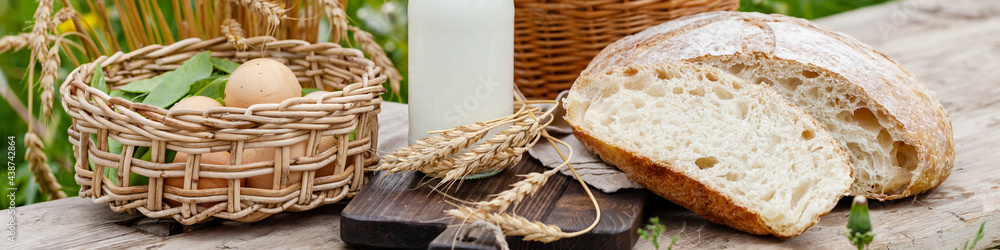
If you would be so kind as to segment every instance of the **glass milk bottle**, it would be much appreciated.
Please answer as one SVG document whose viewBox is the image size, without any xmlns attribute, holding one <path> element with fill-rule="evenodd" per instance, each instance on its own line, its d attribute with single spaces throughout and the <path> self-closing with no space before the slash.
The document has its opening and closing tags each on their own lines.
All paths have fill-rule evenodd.
<svg viewBox="0 0 1000 250">
<path fill-rule="evenodd" d="M 512 114 L 513 98 L 513 63 L 514 5 L 512 0 L 410 0 L 408 6 L 409 28 L 409 141 L 411 145 L 417 140 L 428 136 L 427 131 L 441 130 L 472 123 L 490 120 Z"/>
</svg>

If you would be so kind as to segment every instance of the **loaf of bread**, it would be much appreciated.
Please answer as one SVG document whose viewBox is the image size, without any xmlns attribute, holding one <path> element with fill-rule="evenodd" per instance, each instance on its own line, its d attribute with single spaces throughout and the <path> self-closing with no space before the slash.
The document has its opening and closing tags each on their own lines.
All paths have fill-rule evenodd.
<svg viewBox="0 0 1000 250">
<path fill-rule="evenodd" d="M 853 181 L 849 158 L 835 139 L 804 111 L 794 106 L 769 87 L 750 83 L 715 68 L 687 63 L 670 63 L 651 65 L 611 67 L 600 73 L 582 76 L 576 81 L 565 100 L 566 120 L 574 127 L 574 133 L 583 145 L 609 163 L 618 166 L 631 178 L 655 193 L 708 219 L 749 233 L 791 237 L 802 233 L 833 208 L 840 198 L 847 193 Z"/>
<path fill-rule="evenodd" d="M 840 146 L 850 154 L 855 178 L 851 193 L 881 200 L 897 199 L 921 193 L 936 187 L 949 176 L 955 156 L 951 123 L 944 109 L 918 78 L 887 57 L 853 38 L 801 19 L 778 15 L 734 12 L 709 12 L 674 20 L 622 39 L 608 46 L 593 60 L 583 74 L 597 74 L 612 66 L 635 65 L 675 61 L 687 61 L 720 68 L 738 77 L 755 83 L 768 85 L 814 117 L 839 141 Z"/>
</svg>

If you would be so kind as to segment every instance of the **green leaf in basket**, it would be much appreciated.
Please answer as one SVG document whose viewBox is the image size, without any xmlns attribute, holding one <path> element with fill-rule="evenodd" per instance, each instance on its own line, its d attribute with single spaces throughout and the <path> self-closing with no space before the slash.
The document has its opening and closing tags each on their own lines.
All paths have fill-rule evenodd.
<svg viewBox="0 0 1000 250">
<path fill-rule="evenodd" d="M 122 153 L 123 149 L 123 144 L 114 139 L 109 137 L 108 140 L 108 146 L 109 144 L 108 152 L 114 154 L 120 155 Z"/>
<path fill-rule="evenodd" d="M 125 145 L 120 142 L 109 137 L 108 142 L 109 147 L 108 149 L 109 153 L 121 155 L 124 150 Z M 130 173 L 129 182 L 129 186 L 148 185 L 148 177 L 147 177 L 133 173 Z M 107 167 L 105 169 L 105 176 L 111 180 L 113 184 L 118 185 L 118 169 Z M 138 147 L 135 149 L 144 149 L 148 150 L 148 147 Z M 133 153 L 134 158 L 134 152 Z"/>
<path fill-rule="evenodd" d="M 142 159 L 143 156 L 147 155 L 149 151 L 149 147 L 138 147 L 134 150 L 133 154 L 133 158 Z M 147 157 L 146 160 L 147 162 L 149 159 L 149 157 Z"/>
<path fill-rule="evenodd" d="M 213 66 L 217 69 L 225 72 L 229 74 L 233 73 L 233 72 L 236 68 L 240 66 L 240 64 L 226 59 L 218 58 L 210 58 L 211 62 Z"/>
<path fill-rule="evenodd" d="M 165 162 L 173 162 L 174 158 L 175 160 L 176 154 L 177 152 L 172 150 L 166 150 L 165 157 Z"/>
<path fill-rule="evenodd" d="M 217 78 L 213 77 L 215 76 L 200 80 L 192 84 L 189 91 L 188 91 L 186 96 L 184 98 L 195 95 L 195 94 Z"/>
<path fill-rule="evenodd" d="M 215 98 L 215 100 L 221 104 L 223 106 L 225 106 L 225 102 L 223 98 L 219 97 L 221 98 Z"/>
<path fill-rule="evenodd" d="M 186 95 L 190 88 L 190 82 L 186 84 L 184 82 L 174 81 L 168 81 L 157 86 L 152 92 L 157 94 L 149 95 L 144 99 L 143 98 L 142 103 L 164 108 L 168 108 Z"/>
<path fill-rule="evenodd" d="M 130 99 L 130 102 L 135 103 L 141 103 L 144 99 L 150 93 L 141 93 L 143 94 L 139 94 L 134 97 Z"/>
<path fill-rule="evenodd" d="M 148 177 L 143 176 L 135 173 L 130 173 L 129 187 L 130 186 L 135 186 L 148 185 Z"/>
<path fill-rule="evenodd" d="M 196 96 L 203 96 L 215 99 L 224 97 L 225 88 L 227 83 L 228 77 L 226 78 L 220 78 L 212 79 L 212 81 L 202 88 L 195 93 Z"/>
<path fill-rule="evenodd" d="M 128 92 L 120 90 L 115 90 L 108 94 L 112 97 L 117 97 L 122 98 L 126 100 L 132 101 L 141 96 L 144 97 L 145 94 L 134 93 L 132 92 Z"/>
<path fill-rule="evenodd" d="M 152 105 L 163 108 L 168 108 L 187 94 L 193 84 L 198 81 L 210 77 L 212 73 L 212 68 L 209 55 L 209 50 L 196 55 L 187 61 L 174 71 L 161 83 L 150 91 L 155 94 L 147 96 L 141 103 Z"/>
<path fill-rule="evenodd" d="M 319 91 L 319 89 L 315 88 L 303 88 L 302 91 L 302 96 L 308 95 L 309 94 L 313 92 Z"/>
<path fill-rule="evenodd" d="M 210 58 L 210 51 L 206 51 L 196 55 L 189 59 L 173 72 L 176 76 L 183 80 L 190 80 L 189 84 L 202 79 L 207 78 L 211 75 L 213 68 Z"/>
<path fill-rule="evenodd" d="M 160 75 L 154 77 L 133 82 L 126 85 L 121 88 L 122 91 L 136 93 L 147 93 L 153 90 L 157 86 L 171 76 L 174 72 L 167 72 Z"/>
<path fill-rule="evenodd" d="M 99 62 L 96 65 L 90 84 L 90 86 L 95 88 L 103 92 L 107 93 L 109 91 L 108 90 L 104 76 L 103 70 Z"/>
<path fill-rule="evenodd" d="M 135 186 L 148 185 L 148 177 L 147 177 L 131 172 L 129 174 L 129 186 Z M 107 167 L 105 170 L 105 176 L 110 179 L 113 184 L 118 185 L 118 169 Z"/>
<path fill-rule="evenodd" d="M 138 147 L 135 152 L 134 157 L 147 162 L 151 161 L 151 156 L 152 151 L 147 147 Z M 165 158 L 164 162 L 173 162 L 176 155 L 176 151 L 170 150 L 166 150 L 164 158 Z"/>
</svg>

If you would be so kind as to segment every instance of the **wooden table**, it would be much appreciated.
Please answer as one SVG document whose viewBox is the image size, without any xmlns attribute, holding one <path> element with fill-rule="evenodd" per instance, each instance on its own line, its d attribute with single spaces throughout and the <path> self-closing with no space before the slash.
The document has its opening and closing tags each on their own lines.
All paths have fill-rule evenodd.
<svg viewBox="0 0 1000 250">
<path fill-rule="evenodd" d="M 1000 153 L 1000 19 L 1000 1 L 981 1 L 909 0 L 849 12 L 817 21 L 821 24 L 854 36 L 892 57 L 918 76 L 935 92 L 952 119 L 957 153 L 956 165 L 949 179 L 938 188 L 926 194 L 898 201 L 876 202 L 871 205 L 876 236 L 871 249 L 895 248 L 908 249 L 953 249 L 971 238 L 982 222 L 986 222 L 986 235 L 978 246 L 1000 246 Z M 278 214 L 258 223 L 223 222 L 215 227 L 164 237 L 145 234 L 122 224 L 135 223 L 136 215 L 113 213 L 105 204 L 95 205 L 90 199 L 68 198 L 16 208 L 13 213 L 17 220 L 17 243 L 8 242 L 5 229 L 0 249 L 118 248 L 124 246 L 147 249 L 200 248 L 249 248 L 256 249 L 279 248 L 348 248 L 340 238 L 340 214 L 345 204 L 326 205 L 310 212 Z M 679 249 L 724 248 L 819 248 L 847 249 L 851 247 L 843 236 L 849 204 L 845 201 L 807 232 L 797 237 L 785 240 L 764 236 L 752 236 L 704 220 L 684 209 L 655 197 L 650 203 L 651 216 L 659 216 L 668 228 L 658 240 L 667 243 L 675 235 L 682 235 L 676 245 Z M 636 249 L 652 249 L 650 242 L 639 239 Z M 5 226 L 9 217 L 7 210 L 1 212 Z"/>
</svg>

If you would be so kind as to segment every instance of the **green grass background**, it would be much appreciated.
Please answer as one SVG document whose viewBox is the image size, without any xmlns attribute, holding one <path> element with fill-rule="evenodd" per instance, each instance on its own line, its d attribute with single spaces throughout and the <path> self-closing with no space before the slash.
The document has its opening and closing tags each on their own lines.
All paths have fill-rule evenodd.
<svg viewBox="0 0 1000 250">
<path fill-rule="evenodd" d="M 387 95 L 385 99 L 406 103 L 407 43 L 406 0 L 349 0 L 347 12 L 352 25 L 360 27 L 374 34 L 404 77 L 400 95 Z M 28 126 L 6 101 L 0 103 L 0 134 L 4 148 L 8 146 L 8 136 L 15 136 L 14 161 L 9 163 L 16 167 L 14 184 L 10 185 L 5 167 L 1 172 L 0 190 L 4 190 L 0 204 L 0 210 L 9 207 L 8 192 L 15 191 L 15 202 L 17 206 L 46 201 L 46 196 L 40 192 L 24 160 L 23 136 Z M 70 196 L 76 196 L 79 189 L 73 178 L 72 164 L 75 159 L 66 132 L 71 120 L 61 107 L 58 92 L 53 112 L 53 117 L 43 130 L 48 162 L 64 191 Z M 889 1 L 884 0 L 742 0 L 740 10 L 768 13 L 777 13 L 809 19 L 818 18 Z M 26 103 L 28 91 L 27 77 L 29 70 L 40 71 L 40 65 L 32 69 L 27 68 L 30 54 L 28 49 L 0 54 L 0 91 L 13 91 L 22 103 Z M 30 31 L 37 2 L 33 0 L 0 0 L 0 35 L 5 36 Z M 63 55 L 58 84 L 73 67 L 68 58 Z M 170 6 L 169 0 L 156 0 L 162 2 L 160 6 Z M 40 106 L 36 97 L 34 115 Z M 85 14 L 87 10 L 81 6 L 76 8 Z M 116 34 L 123 41 L 123 34 L 118 30 Z M 9 165 L 5 157 L 4 167 Z"/>
</svg>

